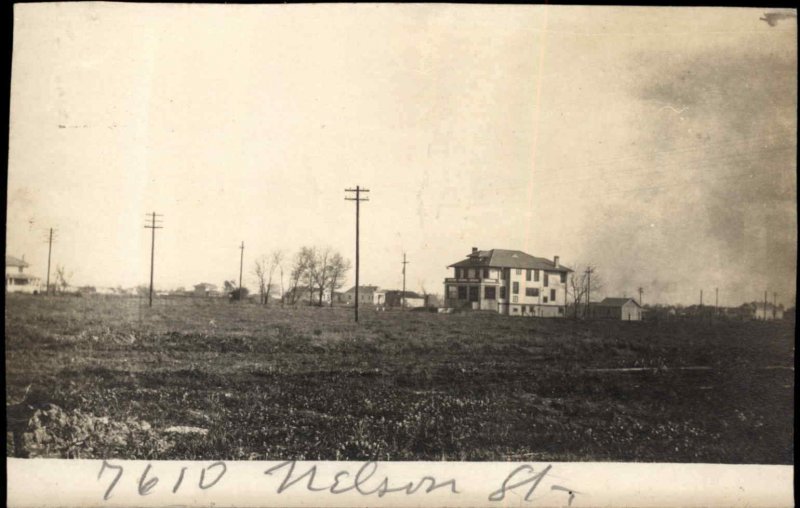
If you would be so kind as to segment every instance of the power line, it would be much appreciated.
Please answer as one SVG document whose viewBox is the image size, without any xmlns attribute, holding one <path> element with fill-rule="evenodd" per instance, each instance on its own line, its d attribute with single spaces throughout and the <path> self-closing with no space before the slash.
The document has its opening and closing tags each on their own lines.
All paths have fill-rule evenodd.
<svg viewBox="0 0 800 508">
<path fill-rule="evenodd" d="M 163 217 L 163 215 L 153 212 L 147 216 L 147 217 L 150 222 L 143 227 L 151 229 L 151 260 L 150 275 L 149 298 L 149 306 L 152 307 L 153 293 L 154 269 L 154 253 L 155 231 L 157 229 L 161 229 L 164 227 L 159 223 L 163 220 L 157 217 Z"/>
<path fill-rule="evenodd" d="M 365 201 L 369 201 L 369 197 L 362 197 L 361 193 L 368 193 L 370 189 L 365 189 L 357 186 L 353 189 L 345 189 L 345 193 L 355 193 L 353 197 L 345 197 L 345 200 L 355 201 L 356 209 L 356 246 L 355 281 L 355 301 L 354 312 L 355 322 L 358 322 L 359 290 L 359 266 L 360 261 L 359 252 L 359 232 L 360 210 L 360 202 Z"/>
</svg>

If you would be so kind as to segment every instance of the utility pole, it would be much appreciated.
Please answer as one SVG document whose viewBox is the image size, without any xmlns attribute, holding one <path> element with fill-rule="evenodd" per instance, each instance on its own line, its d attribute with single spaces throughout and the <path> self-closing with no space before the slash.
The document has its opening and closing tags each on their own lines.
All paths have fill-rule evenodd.
<svg viewBox="0 0 800 508">
<path fill-rule="evenodd" d="M 765 290 L 764 295 L 764 319 L 766 322 L 767 316 L 767 305 L 768 291 Z"/>
<path fill-rule="evenodd" d="M 773 294 L 773 321 L 776 317 L 776 312 L 777 308 L 776 301 L 777 294 L 775 291 Z"/>
<path fill-rule="evenodd" d="M 357 186 L 353 189 L 345 189 L 345 192 L 354 192 L 356 197 L 346 197 L 345 200 L 355 201 L 356 209 L 356 258 L 355 267 L 355 304 L 354 308 L 355 318 L 355 322 L 358 322 L 359 290 L 359 268 L 360 264 L 359 249 L 359 232 L 360 210 L 360 201 L 369 201 L 368 197 L 362 197 L 360 193 L 368 193 L 369 190 Z"/>
<path fill-rule="evenodd" d="M 241 252 L 240 261 L 240 269 L 239 286 L 237 295 L 237 300 L 241 300 L 243 295 L 242 294 L 242 284 L 243 262 L 244 242 L 242 240 L 240 248 Z"/>
<path fill-rule="evenodd" d="M 153 293 L 154 269 L 154 252 L 155 230 L 163 228 L 164 227 L 158 223 L 163 219 L 157 218 L 164 216 L 153 211 L 149 218 L 150 222 L 143 227 L 151 229 L 151 260 L 150 275 L 149 298 L 149 306 L 152 307 Z"/>
<path fill-rule="evenodd" d="M 719 301 L 719 297 L 718 299 L 719 292 L 718 288 L 715 288 L 715 313 L 714 311 L 715 316 L 718 315 Z"/>
<path fill-rule="evenodd" d="M 48 252 L 47 277 L 46 280 L 46 294 L 50 295 L 50 275 L 51 259 L 53 236 L 54 231 L 51 227 L 49 230 L 49 236 L 48 245 L 49 243 Z"/>
<path fill-rule="evenodd" d="M 640 306 L 643 306 L 643 292 L 644 292 L 642 287 L 640 287 L 638 288 L 639 298 L 639 302 Z"/>
<path fill-rule="evenodd" d="M 593 267 L 589 267 L 586 269 L 587 279 L 587 303 L 586 314 L 588 318 L 590 314 L 590 303 L 591 281 L 591 275 L 595 269 Z"/>
<path fill-rule="evenodd" d="M 700 307 L 704 306 L 703 305 L 703 291 L 701 288 L 700 293 Z"/>
<path fill-rule="evenodd" d="M 402 270 L 403 278 L 402 301 L 402 309 L 405 310 L 406 306 L 406 266 L 409 262 L 406 259 L 406 252 L 403 255 L 403 272 Z"/>
</svg>

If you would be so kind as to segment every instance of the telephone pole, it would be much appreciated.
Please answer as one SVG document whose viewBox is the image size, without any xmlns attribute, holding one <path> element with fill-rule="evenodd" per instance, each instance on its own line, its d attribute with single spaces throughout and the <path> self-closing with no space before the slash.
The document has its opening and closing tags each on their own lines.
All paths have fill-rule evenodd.
<svg viewBox="0 0 800 508">
<path fill-rule="evenodd" d="M 777 298 L 777 294 L 775 291 L 773 294 L 773 321 L 776 317 L 777 304 L 776 306 L 777 301 L 776 298 Z"/>
<path fill-rule="evenodd" d="M 406 306 L 406 266 L 409 262 L 406 259 L 406 252 L 403 255 L 403 272 L 402 270 L 403 278 L 402 301 L 402 309 L 405 310 Z"/>
<path fill-rule="evenodd" d="M 764 295 L 764 319 L 766 322 L 767 318 L 767 305 L 768 291 L 765 290 Z"/>
<path fill-rule="evenodd" d="M 355 193 L 353 197 L 346 197 L 345 200 L 355 201 L 356 209 L 356 231 L 355 282 L 355 304 L 354 308 L 355 318 L 355 322 L 358 322 L 359 290 L 359 265 L 360 261 L 359 254 L 359 232 L 360 210 L 360 202 L 365 201 L 369 201 L 368 197 L 362 197 L 361 193 L 368 193 L 370 189 L 365 189 L 357 186 L 353 189 L 345 189 L 345 193 Z"/>
<path fill-rule="evenodd" d="M 643 306 L 643 292 L 644 292 L 642 287 L 640 287 L 638 288 L 639 298 L 639 302 L 640 306 Z"/>
<path fill-rule="evenodd" d="M 46 280 L 46 294 L 50 295 L 50 278 L 51 256 L 52 251 L 53 235 L 54 231 L 53 228 L 49 228 L 48 251 L 47 275 Z"/>
<path fill-rule="evenodd" d="M 243 295 L 242 286 L 243 261 L 244 243 L 242 240 L 240 248 L 241 252 L 240 261 L 240 269 L 239 286 L 237 295 L 237 300 L 241 300 Z"/>
<path fill-rule="evenodd" d="M 591 281 L 591 275 L 595 269 L 593 267 L 589 267 L 586 269 L 587 279 L 587 297 L 586 314 L 588 318 L 590 314 L 590 303 Z"/>
<path fill-rule="evenodd" d="M 152 307 L 153 293 L 154 269 L 154 253 L 155 231 L 164 227 L 159 222 L 163 220 L 159 218 L 164 216 L 153 211 L 148 217 L 149 223 L 144 226 L 146 228 L 151 229 L 151 260 L 150 275 L 149 298 L 149 306 Z"/>
</svg>

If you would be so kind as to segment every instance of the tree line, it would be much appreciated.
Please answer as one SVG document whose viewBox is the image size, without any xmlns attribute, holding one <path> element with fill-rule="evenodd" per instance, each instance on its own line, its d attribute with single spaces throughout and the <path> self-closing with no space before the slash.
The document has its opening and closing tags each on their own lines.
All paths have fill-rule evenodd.
<svg viewBox="0 0 800 508">
<path fill-rule="evenodd" d="M 267 307 L 274 300 L 273 296 L 277 288 L 280 296 L 278 299 L 281 305 L 293 305 L 304 302 L 310 305 L 324 305 L 326 298 L 332 306 L 334 292 L 341 288 L 351 267 L 351 262 L 337 251 L 329 247 L 303 246 L 288 260 L 283 250 L 276 250 L 266 255 L 259 256 L 254 263 L 252 272 L 256 279 L 259 293 L 259 302 Z M 231 293 L 234 298 L 243 298 L 247 294 L 238 294 L 236 289 Z"/>
</svg>

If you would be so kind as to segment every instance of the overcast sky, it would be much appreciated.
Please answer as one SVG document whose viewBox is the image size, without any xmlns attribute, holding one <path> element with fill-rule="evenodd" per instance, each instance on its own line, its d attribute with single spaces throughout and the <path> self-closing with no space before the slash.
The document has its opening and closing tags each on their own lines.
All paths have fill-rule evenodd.
<svg viewBox="0 0 800 508">
<path fill-rule="evenodd" d="M 240 241 L 245 241 L 245 285 L 252 287 L 253 259 L 280 247 L 290 256 L 302 245 L 330 246 L 354 258 L 354 204 L 345 200 L 344 187 L 368 186 L 371 200 L 362 205 L 361 282 L 391 288 L 400 288 L 403 251 L 409 256 L 408 288 L 441 293 L 446 266 L 461 259 L 472 247 L 517 249 L 572 265 L 596 264 L 607 296 L 633 295 L 641 285 L 647 303 L 696 303 L 701 289 L 711 296 L 718 286 L 722 304 L 736 305 L 777 292 L 779 301 L 793 305 L 796 288 L 796 17 L 766 23 L 763 10 L 455 5 L 226 5 L 16 4 L 13 65 L 8 195 L 7 253 L 28 259 L 33 274 L 46 275 L 47 227 L 57 228 L 52 263 L 65 266 L 75 285 L 130 286 L 149 280 L 150 239 L 145 213 L 164 213 L 164 227 L 156 236 L 156 287 L 166 288 L 238 278 Z"/>
</svg>

